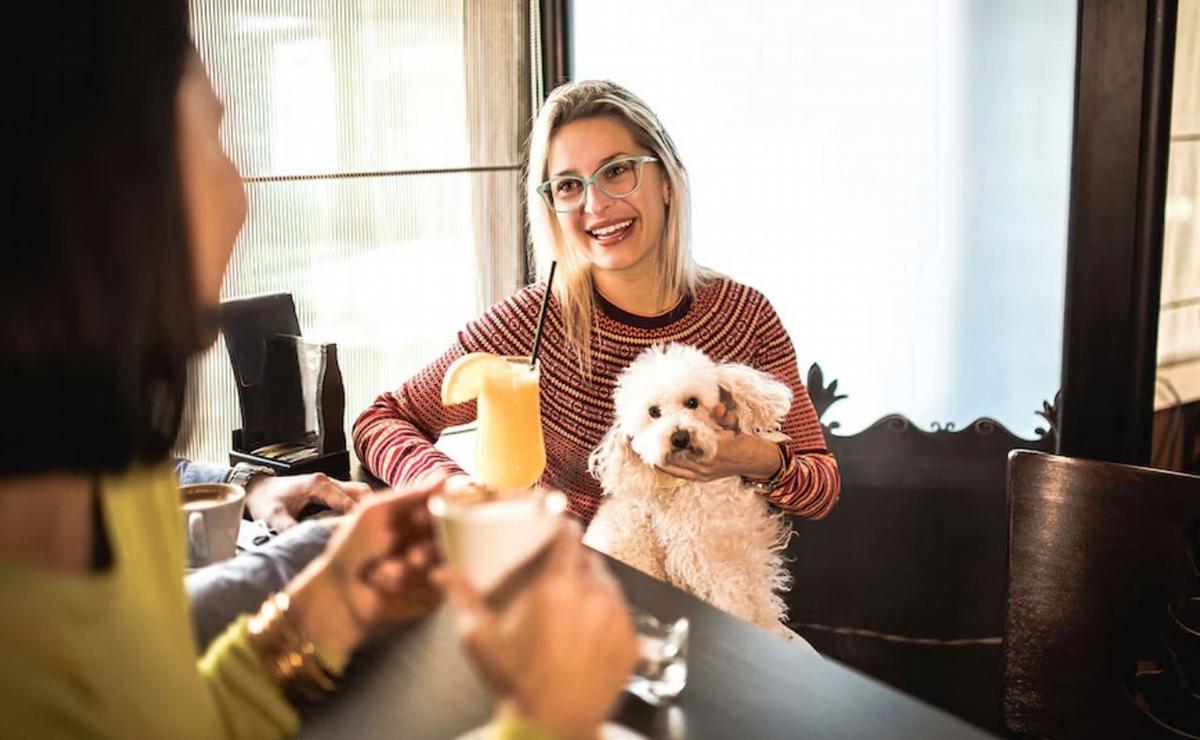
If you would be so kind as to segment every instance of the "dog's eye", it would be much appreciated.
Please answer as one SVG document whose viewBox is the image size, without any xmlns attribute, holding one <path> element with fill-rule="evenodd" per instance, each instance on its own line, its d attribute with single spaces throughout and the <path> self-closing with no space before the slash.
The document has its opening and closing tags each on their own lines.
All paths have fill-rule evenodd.
<svg viewBox="0 0 1200 740">
<path fill-rule="evenodd" d="M 657 406 L 651 406 L 648 411 L 649 415 L 653 418 L 660 418 L 661 414 L 661 409 Z"/>
<path fill-rule="evenodd" d="M 699 407 L 699 402 L 697 398 L 693 397 L 689 397 L 684 403 L 685 407 L 689 409 L 695 409 Z"/>
</svg>

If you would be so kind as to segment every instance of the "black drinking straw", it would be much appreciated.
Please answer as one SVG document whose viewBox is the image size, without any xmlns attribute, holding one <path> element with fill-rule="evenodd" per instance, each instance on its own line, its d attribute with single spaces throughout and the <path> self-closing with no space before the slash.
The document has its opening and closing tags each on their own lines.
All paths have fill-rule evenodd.
<svg viewBox="0 0 1200 740">
<path fill-rule="evenodd" d="M 545 292 L 535 333 L 531 356 L 529 364 L 531 368 L 536 366 L 542 337 L 543 328 L 546 317 L 549 302 L 551 294 L 552 283 L 556 267 L 556 261 L 552 261 L 547 280 Z"/>
</svg>

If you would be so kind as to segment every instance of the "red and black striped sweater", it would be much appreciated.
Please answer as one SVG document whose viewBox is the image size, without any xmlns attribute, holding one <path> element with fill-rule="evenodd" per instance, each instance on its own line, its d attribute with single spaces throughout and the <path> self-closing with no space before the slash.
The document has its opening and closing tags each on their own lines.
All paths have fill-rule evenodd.
<svg viewBox="0 0 1200 740">
<path fill-rule="evenodd" d="M 826 515 L 837 500 L 841 481 L 835 460 L 827 450 L 816 414 L 799 376 L 794 348 L 774 309 L 760 292 L 727 279 L 716 279 L 667 313 L 653 318 L 629 314 L 597 295 L 591 343 L 592 379 L 584 379 L 566 342 L 558 302 L 552 298 L 547 316 L 540 362 L 540 402 L 548 462 L 541 483 L 567 493 L 571 513 L 586 524 L 592 519 L 600 500 L 600 484 L 587 472 L 587 459 L 614 420 L 613 394 L 616 376 L 644 349 L 658 343 L 679 342 L 696 346 L 718 362 L 740 362 L 770 373 L 793 389 L 793 405 L 781 428 L 793 440 L 784 445 L 785 470 L 780 487 L 767 496 L 772 503 L 791 514 L 817 519 Z M 432 445 L 444 428 L 471 422 L 476 416 L 475 402 L 445 408 L 439 399 L 443 376 L 450 364 L 466 353 L 485 351 L 501 355 L 529 354 L 545 285 L 528 286 L 492 308 L 464 328 L 451 348 L 395 391 L 382 394 L 355 422 L 353 434 L 357 454 L 367 470 L 393 486 L 401 485 L 437 468 L 459 473 L 460 468 Z"/>
</svg>

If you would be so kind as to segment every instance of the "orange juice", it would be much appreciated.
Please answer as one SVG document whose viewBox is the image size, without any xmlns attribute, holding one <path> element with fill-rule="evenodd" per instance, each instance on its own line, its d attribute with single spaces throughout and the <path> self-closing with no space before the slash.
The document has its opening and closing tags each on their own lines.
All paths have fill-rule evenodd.
<svg viewBox="0 0 1200 740">
<path fill-rule="evenodd" d="M 539 369 L 529 366 L 528 357 L 506 358 L 507 371 L 483 376 L 477 403 L 477 470 L 483 482 L 499 490 L 529 488 L 539 480 L 544 470 L 546 461 L 539 401 Z"/>
</svg>

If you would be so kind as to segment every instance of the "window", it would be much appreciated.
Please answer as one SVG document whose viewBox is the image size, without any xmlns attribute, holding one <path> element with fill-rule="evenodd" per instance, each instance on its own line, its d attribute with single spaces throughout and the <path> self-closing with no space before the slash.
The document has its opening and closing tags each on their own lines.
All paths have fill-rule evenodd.
<svg viewBox="0 0 1200 740">
<path fill-rule="evenodd" d="M 629 87 L 655 109 L 679 146 L 693 183 L 695 252 L 699 261 L 763 291 L 774 304 L 794 340 L 802 368 L 816 361 L 849 397 L 829 411 L 845 433 L 860 430 L 887 413 L 902 412 L 920 424 L 954 422 L 960 427 L 981 416 L 995 417 L 1017 433 L 1032 437 L 1043 399 L 1052 399 L 1060 383 L 1076 27 L 1074 0 L 1010 3 L 957 0 L 911 3 L 748 0 L 744 3 L 615 0 L 572 5 L 571 32 L 573 78 L 610 78 Z"/>
<path fill-rule="evenodd" d="M 530 116 L 528 7 L 518 0 L 470 4 L 445 0 L 343 0 L 315 3 L 298 0 L 193 0 L 191 10 L 194 39 L 227 109 L 222 137 L 244 176 L 251 211 L 234 252 L 224 288 L 226 299 L 276 291 L 293 293 L 304 335 L 337 343 L 346 390 L 347 425 L 382 391 L 394 387 L 446 348 L 462 324 L 525 282 L 520 183 L 521 150 Z M 180 453 L 197 459 L 224 460 L 241 418 L 226 349 L 220 342 L 194 364 Z"/>
</svg>

